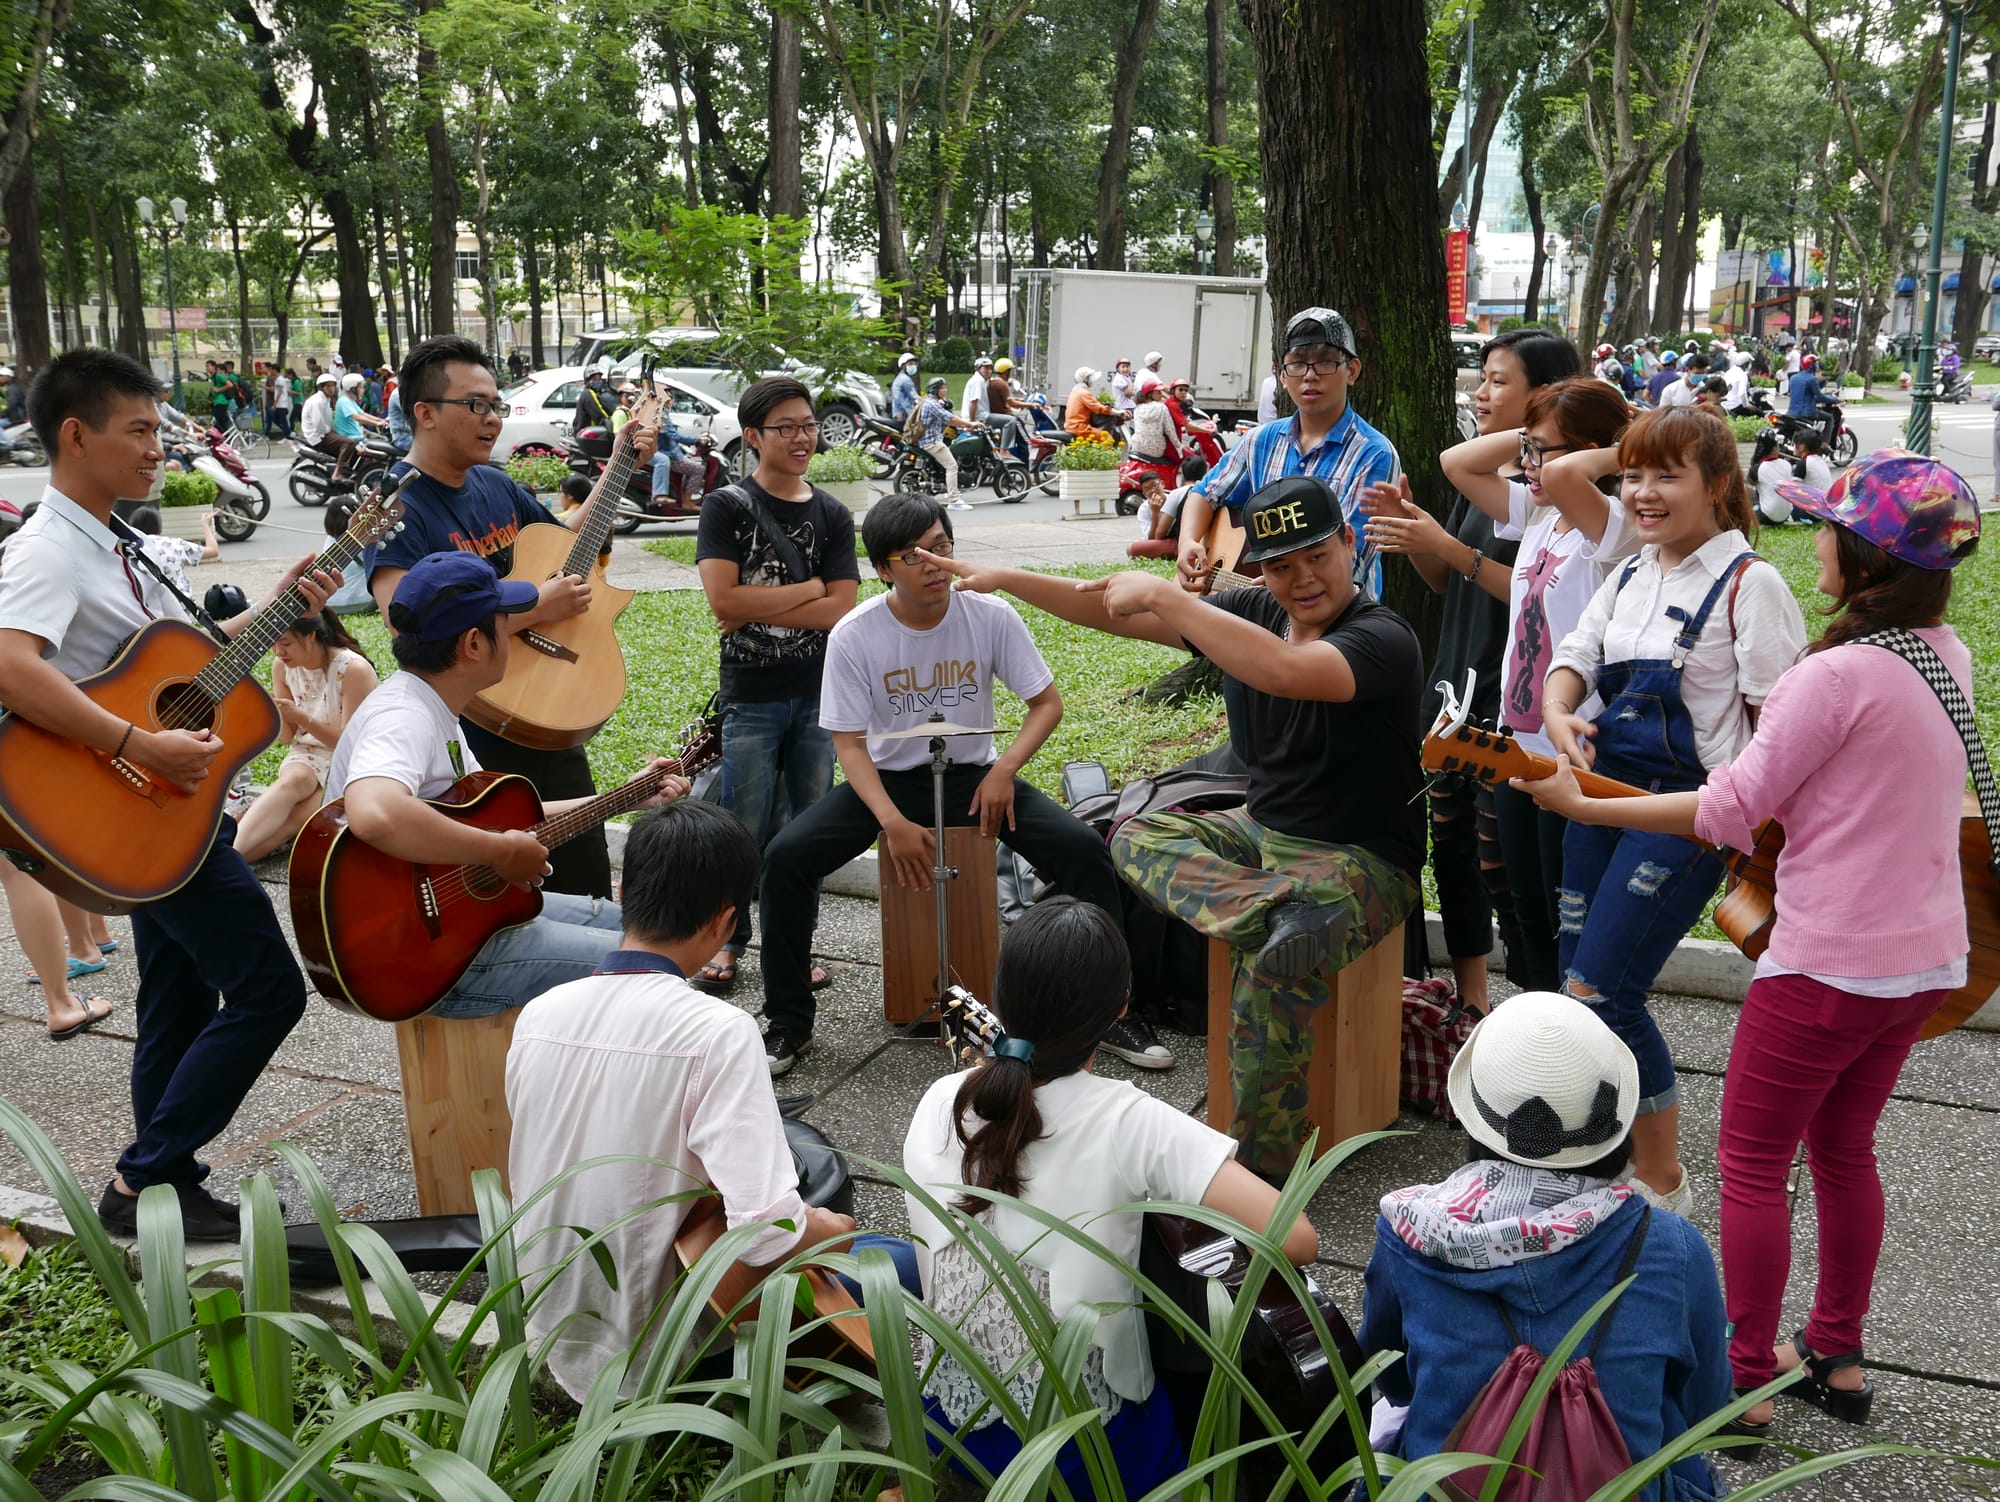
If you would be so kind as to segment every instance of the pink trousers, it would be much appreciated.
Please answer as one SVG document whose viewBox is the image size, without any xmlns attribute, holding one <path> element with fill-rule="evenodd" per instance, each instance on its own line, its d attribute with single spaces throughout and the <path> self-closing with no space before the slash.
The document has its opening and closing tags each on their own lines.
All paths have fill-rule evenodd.
<svg viewBox="0 0 2000 1502">
<path fill-rule="evenodd" d="M 1720 1126 L 1721 1242 L 1727 1313 L 1734 1327 L 1729 1353 L 1737 1387 L 1759 1386 L 1776 1376 L 1774 1349 L 1792 1256 L 1785 1181 L 1799 1141 L 1806 1143 L 1818 1223 L 1819 1273 L 1806 1339 L 1815 1354 L 1828 1355 L 1859 1350 L 1884 1230 L 1884 1198 L 1875 1155 L 1876 1126 L 1923 1023 L 1950 993 L 1939 989 L 1893 1000 L 1856 995 L 1797 974 L 1755 979 L 1742 1008 L 1726 1076 Z"/>
</svg>

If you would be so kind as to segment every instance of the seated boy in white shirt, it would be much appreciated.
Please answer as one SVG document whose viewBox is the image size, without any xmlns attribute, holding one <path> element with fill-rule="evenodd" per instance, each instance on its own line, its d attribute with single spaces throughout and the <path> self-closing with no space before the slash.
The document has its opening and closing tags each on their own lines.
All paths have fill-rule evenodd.
<svg viewBox="0 0 2000 1502">
<path fill-rule="evenodd" d="M 551 989 L 522 1009 L 509 1052 L 505 1088 L 513 1126 L 509 1165 L 512 1194 L 523 1210 L 515 1233 L 530 1293 L 579 1245 L 578 1229 L 594 1232 L 624 1220 L 603 1242 L 617 1272 L 615 1289 L 590 1255 L 574 1258 L 533 1305 L 528 1326 L 537 1340 L 553 1337 L 550 1371 L 579 1402 L 609 1361 L 636 1346 L 680 1271 L 672 1244 L 697 1201 L 671 1198 L 708 1185 L 719 1193 L 729 1227 L 763 1224 L 741 1257 L 752 1268 L 783 1262 L 802 1245 L 842 1241 L 855 1231 L 853 1218 L 805 1204 L 753 1019 L 727 1001 L 701 993 L 687 982 L 732 930 L 737 910 L 750 900 L 761 857 L 757 844 L 737 817 L 706 801 L 683 799 L 638 822 L 626 845 L 622 884 L 623 936 L 595 974 Z M 853 1249 L 888 1248 L 907 1287 L 917 1287 L 914 1251 L 906 1241 L 859 1236 Z M 628 1393 L 647 1356 L 634 1350 L 623 1388 Z M 563 1178 L 568 1170 L 597 1157 L 614 1159 Z"/>
<path fill-rule="evenodd" d="M 1017 774 L 1062 719 L 1062 696 L 1018 613 L 997 597 L 955 592 L 937 558 L 952 554 L 952 527 L 946 511 L 928 496 L 897 493 L 870 507 L 861 531 L 868 559 L 890 591 L 864 602 L 833 627 L 827 642 L 819 720 L 832 734 L 845 781 L 808 809 L 799 811 L 767 848 L 759 892 L 767 1056 L 772 1075 L 783 1075 L 811 1045 L 815 1006 L 809 982 L 818 882 L 880 839 L 881 880 L 928 892 L 935 861 L 930 753 L 926 738 L 883 740 L 886 733 L 918 727 L 934 714 L 968 727 L 991 728 L 996 678 L 1026 702 L 1028 712 L 1005 752 L 996 757 L 991 734 L 948 738 L 944 806 L 947 825 L 973 825 L 1022 854 L 1053 886 L 1120 915 L 1119 883 L 1102 838 Z M 1138 1067 L 1171 1068 L 1172 1056 L 1138 1018 L 1126 1018 L 1104 1046 Z"/>
</svg>

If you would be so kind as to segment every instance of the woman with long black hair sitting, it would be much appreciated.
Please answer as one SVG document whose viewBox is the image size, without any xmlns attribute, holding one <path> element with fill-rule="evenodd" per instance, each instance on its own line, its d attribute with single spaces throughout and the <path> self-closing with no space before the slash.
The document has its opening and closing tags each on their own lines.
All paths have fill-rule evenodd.
<svg viewBox="0 0 2000 1502">
<path fill-rule="evenodd" d="M 1157 1391 L 1138 1292 L 1116 1267 L 1011 1206 L 964 1193 L 967 1187 L 996 1191 L 1068 1220 L 1126 1263 L 1137 1266 L 1142 1216 L 1106 1213 L 1137 1200 L 1169 1200 L 1206 1205 L 1268 1231 L 1277 1192 L 1234 1159 L 1235 1141 L 1132 1085 L 1090 1072 L 1099 1042 L 1125 1012 L 1130 986 L 1130 958 L 1117 924 L 1097 907 L 1060 896 L 1034 905 L 1010 930 L 1000 950 L 993 1003 L 1005 1032 L 989 1062 L 935 1083 L 918 1106 L 905 1143 L 905 1169 L 930 1195 L 979 1219 L 1014 1254 L 1057 1324 L 1081 1303 L 1103 1308 L 1080 1379 L 1100 1411 L 1126 1493 L 1137 1497 L 1183 1466 L 1167 1395 Z M 911 1196 L 909 1210 L 927 1304 L 955 1323 L 993 1372 L 1006 1373 L 1029 1351 L 1029 1339 L 967 1245 L 927 1206 Z M 975 1375 L 925 1341 L 919 1354 L 928 1416 L 948 1430 L 960 1428 L 986 1400 Z M 990 1409 L 963 1442 L 996 1475 L 1017 1454 L 1023 1441 Z M 1317 1256 L 1318 1235 L 1301 1215 L 1282 1236 L 1285 1255 L 1301 1266 Z M 1075 1497 L 1092 1495 L 1078 1447 L 1073 1441 L 1061 1450 L 1057 1469 Z M 1009 1383 L 1023 1410 L 1032 1406 L 1043 1368 L 1032 1360 Z"/>
</svg>

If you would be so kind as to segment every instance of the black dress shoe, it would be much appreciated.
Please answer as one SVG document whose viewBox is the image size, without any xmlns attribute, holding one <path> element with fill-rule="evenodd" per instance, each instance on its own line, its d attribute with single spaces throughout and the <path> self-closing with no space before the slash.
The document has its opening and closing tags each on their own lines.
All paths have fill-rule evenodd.
<svg viewBox="0 0 2000 1502">
<path fill-rule="evenodd" d="M 1255 962 L 1256 970 L 1283 980 L 1302 980 L 1317 973 L 1324 967 L 1332 950 L 1331 931 L 1350 922 L 1351 915 L 1345 906 L 1294 901 L 1276 905 L 1268 915 L 1268 937 Z"/>
<path fill-rule="evenodd" d="M 198 1184 L 175 1184 L 174 1188 L 179 1200 L 184 1236 L 188 1240 L 235 1241 L 240 1233 L 240 1210 L 238 1206 L 219 1201 Z M 98 1208 L 100 1220 L 110 1234 L 127 1237 L 136 1236 L 138 1197 L 122 1194 L 114 1185 L 107 1185 Z"/>
</svg>

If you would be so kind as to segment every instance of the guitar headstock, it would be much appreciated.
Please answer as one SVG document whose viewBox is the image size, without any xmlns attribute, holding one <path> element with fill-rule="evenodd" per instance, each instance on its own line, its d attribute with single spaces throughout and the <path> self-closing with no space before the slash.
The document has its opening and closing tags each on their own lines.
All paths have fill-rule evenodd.
<svg viewBox="0 0 2000 1502">
<path fill-rule="evenodd" d="M 634 429 L 658 431 L 667 399 L 655 381 L 653 373 L 658 362 L 656 356 L 648 355 L 644 360 L 637 383 L 641 393 L 630 410 L 630 419 L 621 436 L 633 434 Z"/>
<path fill-rule="evenodd" d="M 690 778 L 722 759 L 721 718 L 710 711 L 682 731 L 675 759 L 680 763 L 680 775 Z"/>
<path fill-rule="evenodd" d="M 366 548 L 400 532 L 404 524 L 404 506 L 399 496 L 400 484 L 394 488 L 366 496 L 360 500 L 350 518 L 345 534 L 357 547 Z"/>
<path fill-rule="evenodd" d="M 940 1014 L 951 1037 L 951 1050 L 959 1063 L 969 1065 L 989 1056 L 992 1048 L 1004 1031 L 996 1014 L 976 997 L 962 987 L 954 985 L 947 988 L 939 1001 Z"/>
</svg>

